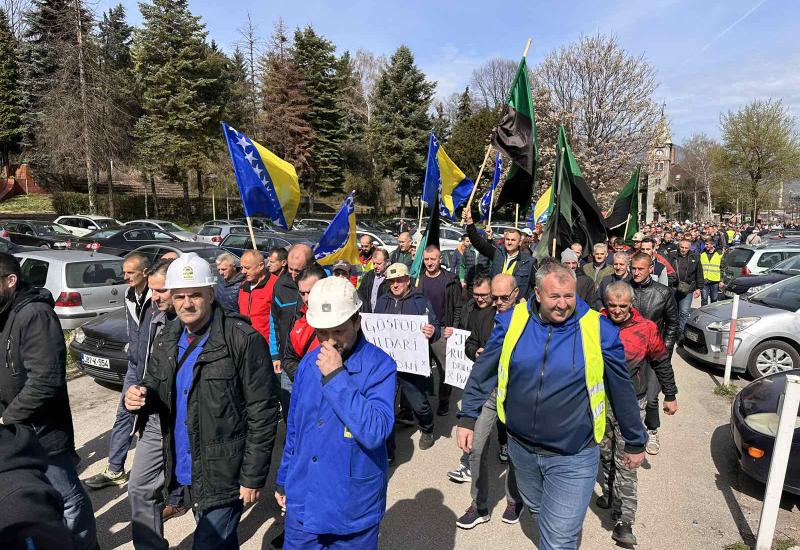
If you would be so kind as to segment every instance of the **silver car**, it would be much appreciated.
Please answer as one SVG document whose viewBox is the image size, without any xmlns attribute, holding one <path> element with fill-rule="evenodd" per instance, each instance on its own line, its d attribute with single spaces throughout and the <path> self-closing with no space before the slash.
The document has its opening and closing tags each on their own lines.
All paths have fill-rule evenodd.
<svg viewBox="0 0 800 550">
<path fill-rule="evenodd" d="M 736 329 L 732 367 L 735 372 L 747 372 L 754 378 L 800 367 L 800 275 L 776 283 L 740 302 Z M 683 347 L 688 354 L 700 360 L 724 368 L 728 348 L 729 326 L 732 309 L 732 300 L 727 300 L 705 306 L 692 312 L 684 331 Z"/>
<path fill-rule="evenodd" d="M 24 252 L 16 254 L 21 264 L 22 279 L 35 287 L 44 288 L 50 291 L 55 302 L 55 311 L 64 330 L 77 328 L 90 319 L 123 307 L 125 294 L 128 287 L 123 278 L 123 258 L 106 254 L 81 251 L 57 251 L 43 250 L 34 252 Z"/>
<path fill-rule="evenodd" d="M 197 233 L 196 241 L 212 244 L 217 246 L 230 234 L 241 234 L 245 235 L 249 234 L 249 228 L 245 225 L 204 225 Z"/>
<path fill-rule="evenodd" d="M 196 240 L 196 234 L 186 230 L 172 222 L 163 220 L 141 219 L 137 220 L 133 220 L 125 223 L 124 226 L 143 226 L 166 231 L 174 235 L 182 241 L 192 241 Z"/>
</svg>

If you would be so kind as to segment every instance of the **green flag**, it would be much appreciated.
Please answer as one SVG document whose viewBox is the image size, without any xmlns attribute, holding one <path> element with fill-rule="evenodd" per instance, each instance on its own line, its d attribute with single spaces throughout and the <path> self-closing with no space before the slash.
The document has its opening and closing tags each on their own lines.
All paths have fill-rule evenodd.
<svg viewBox="0 0 800 550">
<path fill-rule="evenodd" d="M 628 183 L 620 192 L 609 215 L 605 218 L 604 223 L 609 236 L 616 236 L 621 238 L 625 241 L 630 241 L 634 234 L 638 232 L 639 200 L 638 202 L 639 189 L 640 171 L 641 165 L 637 165 Z"/>
</svg>

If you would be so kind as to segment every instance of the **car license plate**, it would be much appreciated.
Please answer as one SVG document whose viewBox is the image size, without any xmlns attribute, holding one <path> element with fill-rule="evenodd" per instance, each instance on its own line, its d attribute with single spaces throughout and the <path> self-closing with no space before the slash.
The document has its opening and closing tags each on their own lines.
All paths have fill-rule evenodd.
<svg viewBox="0 0 800 550">
<path fill-rule="evenodd" d="M 691 330 L 686 330 L 685 333 L 686 338 L 695 343 L 699 342 L 699 335 L 695 332 Z"/>
<path fill-rule="evenodd" d="M 110 367 L 110 361 L 106 358 L 101 358 L 86 354 L 81 354 L 81 362 L 86 365 L 109 369 Z"/>
</svg>

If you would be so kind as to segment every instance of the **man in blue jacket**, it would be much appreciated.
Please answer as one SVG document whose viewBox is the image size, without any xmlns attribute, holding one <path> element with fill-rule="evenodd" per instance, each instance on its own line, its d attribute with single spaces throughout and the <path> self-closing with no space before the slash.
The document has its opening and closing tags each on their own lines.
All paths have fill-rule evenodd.
<svg viewBox="0 0 800 550">
<path fill-rule="evenodd" d="M 360 329 L 361 300 L 352 284 L 344 278 L 330 277 L 314 283 L 308 299 L 307 322 L 316 330 L 321 346 L 307 354 L 300 363 L 295 377 L 284 450 L 277 480 L 276 500 L 286 511 L 284 549 L 358 548 L 368 550 L 377 548 L 380 522 L 385 512 L 388 477 L 387 441 L 394 422 L 393 412 L 396 364 L 388 354 L 366 341 Z"/>
<path fill-rule="evenodd" d="M 525 503 L 538 518 L 541 535 L 540 549 L 574 549 L 588 508 L 599 466 L 599 443 L 604 435 L 607 403 L 611 404 L 626 443 L 624 459 L 629 468 L 637 468 L 643 460 L 646 437 L 618 329 L 577 297 L 574 271 L 553 263 L 547 263 L 536 272 L 535 299 L 498 316 L 495 329 L 475 365 L 464 391 L 457 438 L 459 446 L 465 453 L 471 450 L 475 422 L 492 390 L 497 387 L 497 416 L 507 425 L 510 457 L 516 471 L 518 487 Z"/>
</svg>

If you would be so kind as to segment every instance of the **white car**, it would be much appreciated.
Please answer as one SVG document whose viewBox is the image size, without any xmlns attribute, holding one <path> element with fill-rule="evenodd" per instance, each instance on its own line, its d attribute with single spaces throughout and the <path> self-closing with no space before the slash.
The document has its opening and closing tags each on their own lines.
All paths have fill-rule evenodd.
<svg viewBox="0 0 800 550">
<path fill-rule="evenodd" d="M 186 230 L 172 222 L 163 220 L 141 219 L 137 220 L 133 220 L 125 223 L 124 226 L 144 226 L 169 232 L 174 235 L 182 241 L 195 241 L 197 236 L 196 234 Z"/>
<path fill-rule="evenodd" d="M 103 216 L 89 215 L 68 215 L 58 217 L 54 222 L 66 227 L 74 236 L 84 236 L 94 231 L 102 229 L 115 229 L 123 226 L 120 222 L 113 218 Z"/>
<path fill-rule="evenodd" d="M 399 243 L 395 237 L 387 234 L 379 235 L 372 232 L 357 229 L 357 234 L 359 238 L 363 235 L 367 235 L 372 239 L 373 243 L 376 247 L 382 248 L 391 254 L 397 247 Z"/>
</svg>

